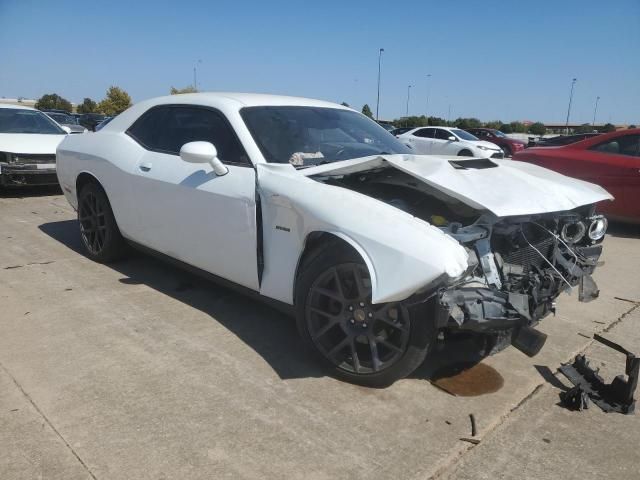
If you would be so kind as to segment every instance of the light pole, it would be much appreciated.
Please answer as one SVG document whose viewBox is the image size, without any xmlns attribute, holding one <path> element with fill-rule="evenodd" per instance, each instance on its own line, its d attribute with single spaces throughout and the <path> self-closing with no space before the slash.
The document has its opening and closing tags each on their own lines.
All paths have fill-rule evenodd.
<svg viewBox="0 0 640 480">
<path fill-rule="evenodd" d="M 406 111 L 406 115 L 404 116 L 408 117 L 409 115 L 409 108 L 410 94 L 410 90 L 412 87 L 412 85 L 408 85 L 407 92 L 407 96 Z"/>
<path fill-rule="evenodd" d="M 430 79 L 432 75 L 431 74 L 427 74 L 427 87 L 426 106 L 426 110 L 425 114 L 427 121 L 427 125 L 428 123 L 429 102 L 430 88 Z"/>
<path fill-rule="evenodd" d="M 202 63 L 202 60 L 199 59 L 194 65 L 193 70 L 193 84 L 194 90 L 198 91 L 197 90 L 197 65 Z"/>
<path fill-rule="evenodd" d="M 570 94 L 568 108 L 566 120 L 566 124 L 565 126 L 567 136 L 569 133 L 569 126 L 568 128 L 571 107 L 574 88 L 577 78 L 573 78 L 572 80 Z"/>
<path fill-rule="evenodd" d="M 596 116 L 598 105 L 598 104 L 600 97 L 598 96 L 597 95 L 596 100 L 594 110 L 592 126 L 596 127 L 595 126 Z"/>
<path fill-rule="evenodd" d="M 379 117 L 379 107 L 380 93 L 381 71 L 381 61 L 382 53 L 384 52 L 384 48 L 380 48 L 379 51 L 378 73 L 377 90 L 376 116 L 376 121 L 378 121 Z"/>
</svg>

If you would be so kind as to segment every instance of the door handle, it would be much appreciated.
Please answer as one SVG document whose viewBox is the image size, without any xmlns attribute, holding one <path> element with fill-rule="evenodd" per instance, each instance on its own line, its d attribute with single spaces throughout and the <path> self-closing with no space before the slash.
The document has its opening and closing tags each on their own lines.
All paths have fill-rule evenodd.
<svg viewBox="0 0 640 480">
<path fill-rule="evenodd" d="M 144 172 L 147 172 L 151 170 L 152 164 L 153 163 L 148 162 L 144 162 L 140 164 L 139 165 L 139 169 Z"/>
</svg>

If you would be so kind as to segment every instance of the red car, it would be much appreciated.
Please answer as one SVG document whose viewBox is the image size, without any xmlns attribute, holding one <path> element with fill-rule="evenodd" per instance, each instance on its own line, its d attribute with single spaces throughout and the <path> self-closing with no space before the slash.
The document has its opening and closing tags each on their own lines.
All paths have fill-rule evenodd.
<svg viewBox="0 0 640 480">
<path fill-rule="evenodd" d="M 526 146 L 525 142 L 507 137 L 504 133 L 498 130 L 486 128 L 472 128 L 465 130 L 472 134 L 481 140 L 489 141 L 501 147 L 506 157 L 509 157 L 520 151 L 524 150 Z"/>
<path fill-rule="evenodd" d="M 563 174 L 597 184 L 609 191 L 616 199 L 612 202 L 605 202 L 598 206 L 600 210 L 614 220 L 636 223 L 640 223 L 640 128 L 613 132 L 601 135 L 568 145 L 556 147 L 532 147 L 514 155 L 513 159 L 536 164 L 554 170 Z"/>
</svg>

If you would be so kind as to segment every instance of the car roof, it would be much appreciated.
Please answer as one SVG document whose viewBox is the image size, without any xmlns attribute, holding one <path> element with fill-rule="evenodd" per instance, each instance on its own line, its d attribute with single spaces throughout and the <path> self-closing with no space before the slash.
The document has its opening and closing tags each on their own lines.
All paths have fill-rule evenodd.
<svg viewBox="0 0 640 480">
<path fill-rule="evenodd" d="M 222 103 L 235 104 L 238 108 L 254 106 L 313 106 L 320 107 L 339 108 L 347 110 L 351 109 L 331 102 L 301 97 L 254 93 L 225 92 L 203 92 L 196 93 L 172 95 L 154 98 L 143 102 L 149 106 L 176 103 L 197 103 L 204 104 L 213 103 L 218 104 Z"/>
<path fill-rule="evenodd" d="M 0 104 L 0 108 L 14 109 L 29 110 L 37 110 L 34 108 L 30 107 L 21 105 L 5 104 Z"/>
</svg>

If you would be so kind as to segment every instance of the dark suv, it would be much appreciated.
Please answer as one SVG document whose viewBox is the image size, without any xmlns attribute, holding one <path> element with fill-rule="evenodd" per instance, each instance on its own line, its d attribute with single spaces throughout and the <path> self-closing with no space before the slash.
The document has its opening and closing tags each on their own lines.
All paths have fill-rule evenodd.
<svg viewBox="0 0 640 480">
<path fill-rule="evenodd" d="M 527 147 L 525 142 L 507 137 L 504 133 L 498 130 L 486 128 L 473 128 L 466 130 L 470 133 L 482 140 L 488 141 L 501 147 L 506 157 L 509 157 Z"/>
</svg>

